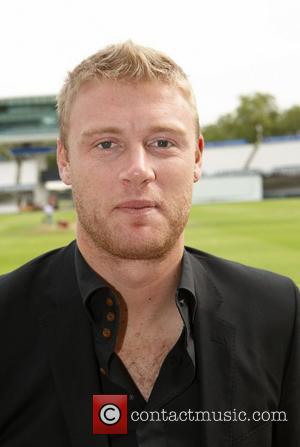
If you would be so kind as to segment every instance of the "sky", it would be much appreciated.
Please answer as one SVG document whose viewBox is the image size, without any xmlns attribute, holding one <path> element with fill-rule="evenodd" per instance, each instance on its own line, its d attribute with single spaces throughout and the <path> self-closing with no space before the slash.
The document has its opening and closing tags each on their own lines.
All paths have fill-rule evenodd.
<svg viewBox="0 0 300 447">
<path fill-rule="evenodd" d="M 101 0 L 7 0 L 0 1 L 0 47 L 1 51 L 0 80 L 0 98 L 34 95 L 57 94 L 68 72 L 83 59 L 109 44 L 131 39 L 137 43 L 166 52 L 185 70 L 193 86 L 197 99 L 201 124 L 213 123 L 220 115 L 230 112 L 237 106 L 239 94 L 252 94 L 257 91 L 273 94 L 280 108 L 285 109 L 300 102 L 300 0 L 294 0 Z"/>
</svg>

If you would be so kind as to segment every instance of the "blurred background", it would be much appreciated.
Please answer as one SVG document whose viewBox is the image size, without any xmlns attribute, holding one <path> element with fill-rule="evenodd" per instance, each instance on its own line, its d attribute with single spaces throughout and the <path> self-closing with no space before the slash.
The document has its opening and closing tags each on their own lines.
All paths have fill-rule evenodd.
<svg viewBox="0 0 300 447">
<path fill-rule="evenodd" d="M 148 2 L 135 0 L 103 2 L 88 0 L 84 2 L 74 1 L 11 0 L 1 3 L 0 146 L 0 274 L 10 271 L 38 254 L 68 243 L 74 238 L 75 218 L 70 190 L 59 180 L 55 158 L 55 143 L 58 133 L 56 110 L 56 97 L 68 72 L 84 58 L 106 45 L 129 39 L 166 52 L 180 64 L 188 75 L 195 91 L 200 115 L 200 122 L 206 142 L 202 179 L 194 188 L 193 205 L 186 233 L 186 244 L 236 261 L 271 270 L 291 277 L 300 285 L 300 55 L 300 3 L 296 0 L 257 0 L 247 1 L 187 0 L 183 3 L 169 0 Z"/>
</svg>

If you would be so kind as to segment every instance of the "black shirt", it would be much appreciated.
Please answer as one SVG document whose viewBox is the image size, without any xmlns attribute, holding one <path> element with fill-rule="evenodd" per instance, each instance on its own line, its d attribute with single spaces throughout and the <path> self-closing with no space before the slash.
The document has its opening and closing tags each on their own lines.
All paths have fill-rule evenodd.
<svg viewBox="0 0 300 447">
<path fill-rule="evenodd" d="M 192 335 L 192 325 L 196 306 L 196 302 L 193 276 L 188 252 L 184 250 L 181 268 L 181 276 L 175 298 L 177 306 L 183 321 L 183 329 L 181 335 L 164 360 L 148 401 L 143 397 L 120 358 L 114 351 L 118 330 L 120 314 L 118 298 L 118 294 L 113 287 L 95 272 L 87 263 L 76 245 L 75 260 L 76 273 L 80 290 L 84 305 L 88 313 L 94 335 L 95 350 L 99 366 L 104 394 L 128 394 L 128 435 L 109 435 L 111 447 L 148 447 L 185 446 L 188 440 L 190 446 L 194 445 L 192 439 L 196 439 L 196 423 L 159 421 L 135 422 L 131 420 L 130 414 L 135 411 L 143 411 L 160 410 L 180 412 L 184 410 L 199 408 L 199 386 L 196 376 L 196 371 L 194 341 Z"/>
</svg>

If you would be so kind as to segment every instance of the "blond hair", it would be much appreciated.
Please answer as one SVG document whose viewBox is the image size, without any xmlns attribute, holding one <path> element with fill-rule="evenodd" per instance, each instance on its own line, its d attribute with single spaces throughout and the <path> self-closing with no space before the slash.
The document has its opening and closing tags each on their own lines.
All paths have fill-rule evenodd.
<svg viewBox="0 0 300 447">
<path fill-rule="evenodd" d="M 175 85 L 180 89 L 190 104 L 195 113 L 196 131 L 197 139 L 200 133 L 199 121 L 195 97 L 192 88 L 184 71 L 168 56 L 154 49 L 137 45 L 131 41 L 127 41 L 119 44 L 110 45 L 84 60 L 68 74 L 67 78 L 58 96 L 57 103 L 60 131 L 60 136 L 63 144 L 67 148 L 67 140 L 68 128 L 71 106 L 79 90 L 84 83 L 95 79 L 100 80 L 133 81 L 138 82 L 157 80 Z"/>
</svg>

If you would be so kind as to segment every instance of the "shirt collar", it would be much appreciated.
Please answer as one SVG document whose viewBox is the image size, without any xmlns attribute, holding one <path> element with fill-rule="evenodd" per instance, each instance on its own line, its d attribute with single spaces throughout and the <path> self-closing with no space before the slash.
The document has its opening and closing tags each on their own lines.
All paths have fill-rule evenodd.
<svg viewBox="0 0 300 447">
<path fill-rule="evenodd" d="M 77 244 L 75 244 L 75 266 L 77 279 L 80 291 L 84 304 L 85 304 L 89 296 L 98 289 L 107 288 L 112 288 L 110 284 L 93 270 L 86 261 L 80 251 Z M 195 292 L 194 279 L 192 267 L 190 259 L 190 255 L 186 249 L 184 249 L 181 266 L 181 274 L 179 284 L 177 290 L 180 296 L 180 291 L 184 290 L 188 292 L 191 297 L 196 297 Z"/>
<path fill-rule="evenodd" d="M 87 306 L 88 299 L 96 290 L 107 289 L 107 291 L 112 290 L 112 286 L 102 277 L 95 272 L 89 265 L 84 258 L 76 243 L 75 245 L 75 265 L 77 280 L 84 305 Z M 190 258 L 190 253 L 184 248 L 181 266 L 181 272 L 179 284 L 177 289 L 176 298 L 177 304 L 183 300 L 188 307 L 189 320 L 193 323 L 196 310 L 197 303 L 195 291 L 193 270 Z"/>
<path fill-rule="evenodd" d="M 190 259 L 190 255 L 186 249 L 184 249 L 182 260 L 181 269 L 181 274 L 178 289 L 181 290 L 185 290 L 195 297 L 194 275 L 193 274 L 192 265 Z"/>
<path fill-rule="evenodd" d="M 75 265 L 76 275 L 82 299 L 84 304 L 86 304 L 87 300 L 92 293 L 99 289 L 108 288 L 112 287 L 99 275 L 91 268 L 84 258 L 79 249 L 77 244 L 75 244 Z"/>
</svg>

